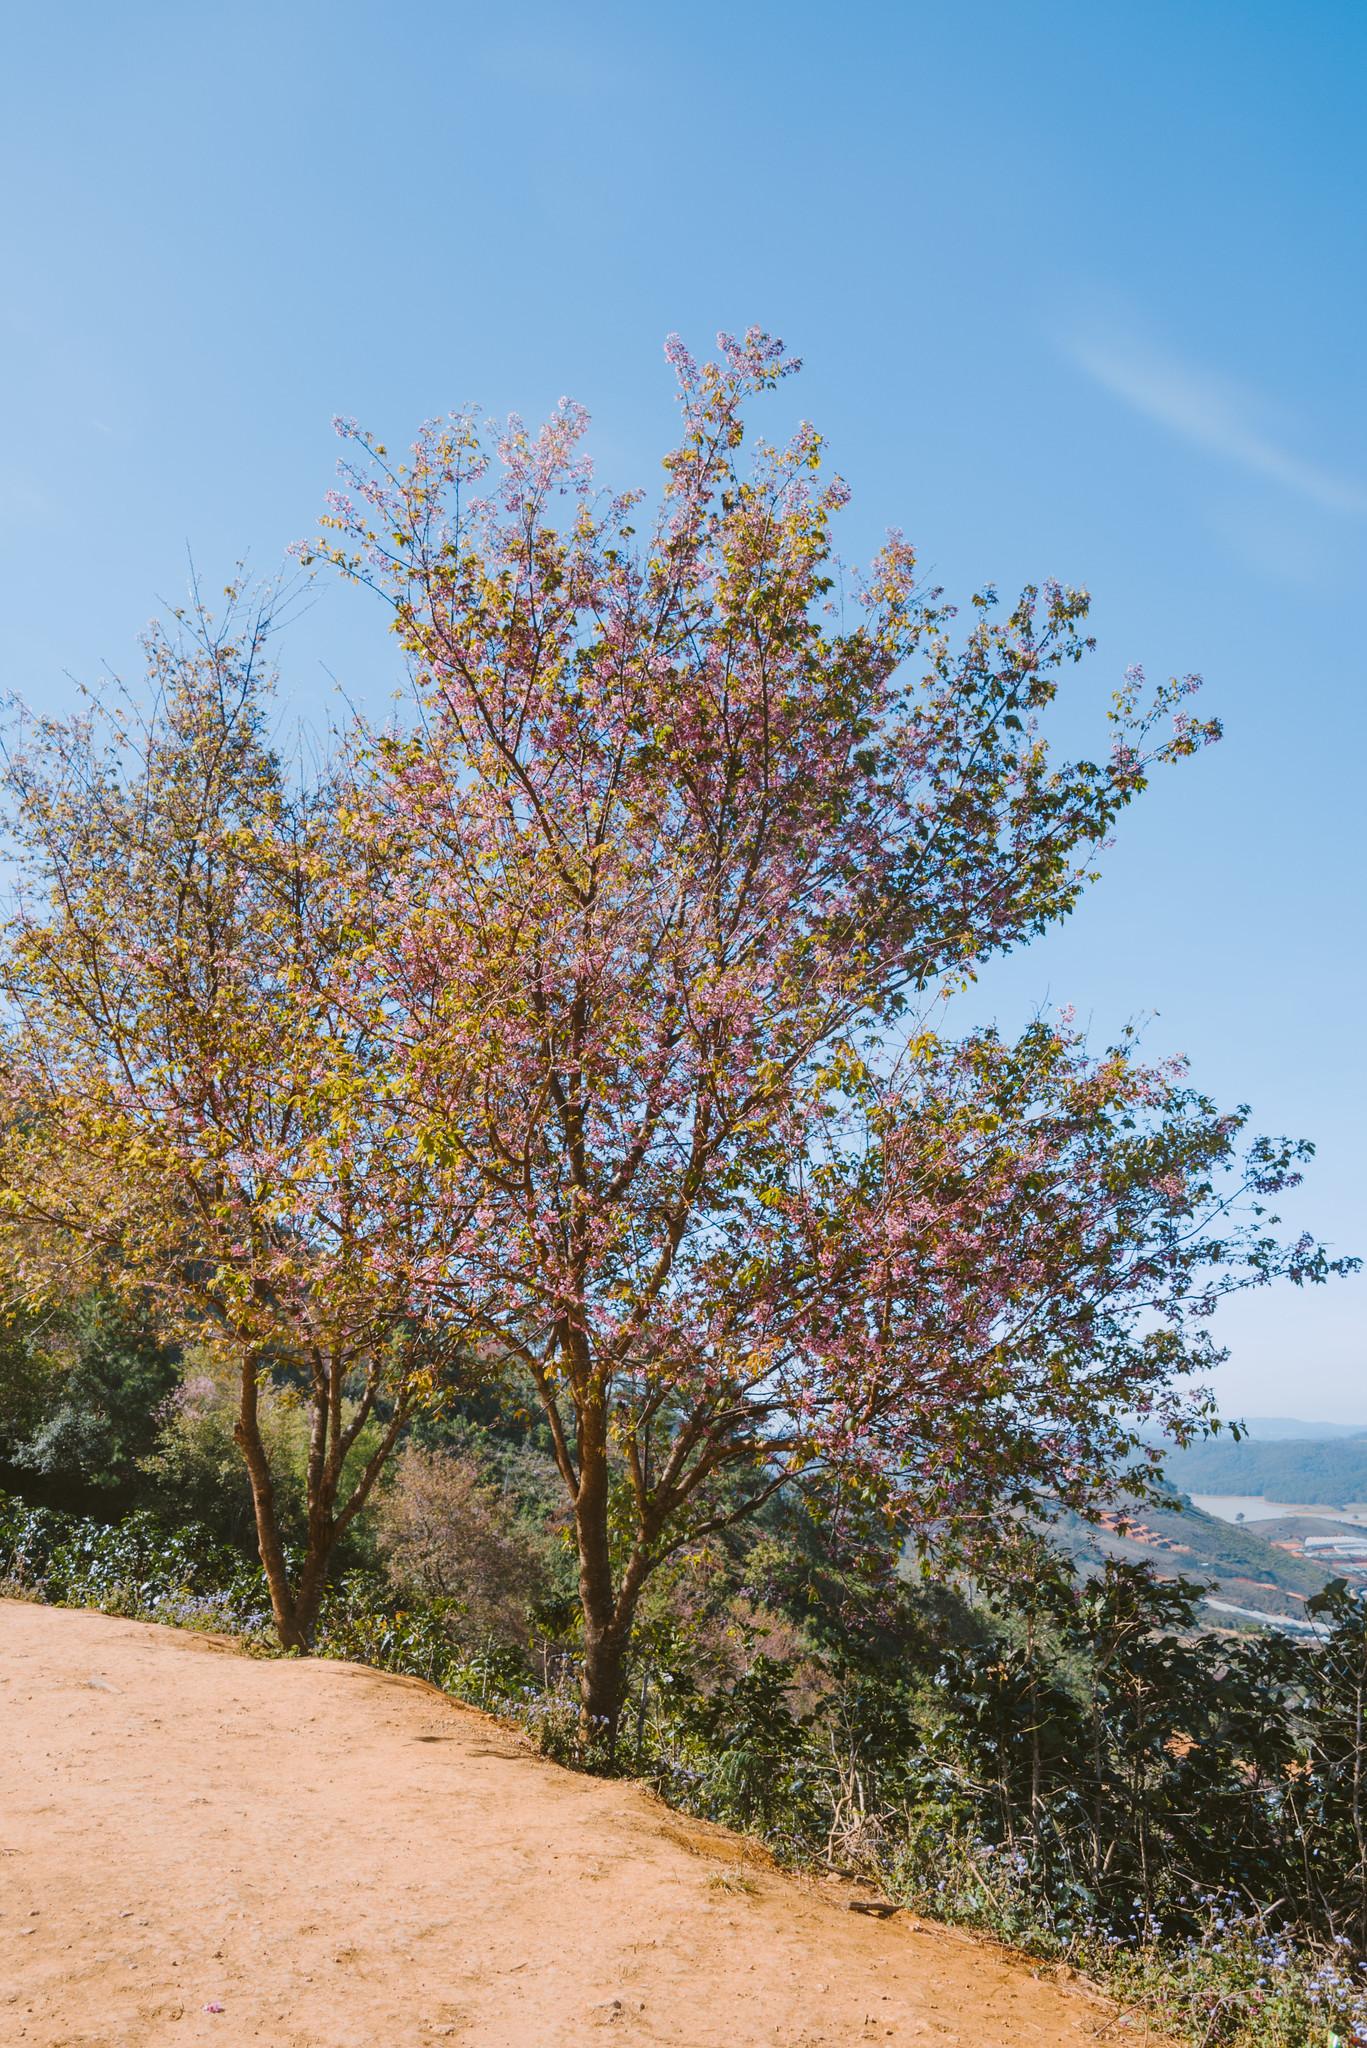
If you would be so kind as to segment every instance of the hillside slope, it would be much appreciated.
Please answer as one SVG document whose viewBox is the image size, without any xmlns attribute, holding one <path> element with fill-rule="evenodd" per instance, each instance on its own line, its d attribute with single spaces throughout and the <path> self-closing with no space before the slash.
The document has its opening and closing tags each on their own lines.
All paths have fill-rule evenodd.
<svg viewBox="0 0 1367 2048">
<path fill-rule="evenodd" d="M 850 1886 L 804 1884 L 775 1872 L 750 1844 L 671 1814 L 640 1789 L 573 1774 L 533 1756 L 500 1726 L 419 1683 L 336 1662 L 250 1660 L 215 1640 L 87 1613 L 0 1601 L 0 2039 L 33 2048 L 246 2048 L 408 2048 L 449 2039 L 469 2048 L 562 2048 L 603 2038 L 681 2048 L 842 2048 L 858 2041 L 1005 2048 L 1079 2048 L 1116 2018 L 1082 1991 L 1048 1982 L 989 1946 L 900 1917 L 877 1919 Z"/>
<path fill-rule="evenodd" d="M 1064 1516 L 1054 1529 L 1055 1541 L 1085 1572 L 1107 1557 L 1151 1565 L 1161 1577 L 1182 1577 L 1209 1585 L 1216 1596 L 1248 1612 L 1295 1620 L 1303 1618 L 1307 1598 L 1320 1590 L 1335 1573 L 1330 1566 L 1279 1547 L 1262 1531 L 1281 1536 L 1273 1524 L 1239 1525 L 1209 1515 L 1187 1500 L 1167 1506 L 1154 1504 L 1124 1509 L 1125 1535 L 1114 1526 L 1117 1517 L 1100 1526 L 1073 1515 Z M 1324 1531 L 1333 1533 L 1337 1525 L 1324 1523 Z"/>
</svg>

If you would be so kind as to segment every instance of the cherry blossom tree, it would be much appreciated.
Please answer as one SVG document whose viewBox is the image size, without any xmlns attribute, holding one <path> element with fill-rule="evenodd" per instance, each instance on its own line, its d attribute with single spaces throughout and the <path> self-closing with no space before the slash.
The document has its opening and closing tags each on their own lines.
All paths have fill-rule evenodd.
<svg viewBox="0 0 1367 2048">
<path fill-rule="evenodd" d="M 1217 736 L 1187 711 L 1193 678 L 1150 692 L 1134 672 L 1110 706 L 1111 746 L 1103 761 L 1057 759 L 1043 728 L 1062 679 L 1087 652 L 1085 592 L 1032 588 L 1003 616 L 990 589 L 975 597 L 965 630 L 895 533 L 861 575 L 835 556 L 832 526 L 848 495 L 807 424 L 781 447 L 747 441 L 747 412 L 799 366 L 755 331 L 702 368 L 671 342 L 684 422 L 657 500 L 598 492 L 583 451 L 585 414 L 566 401 L 538 434 L 461 414 L 426 428 L 405 463 L 350 423 L 343 485 L 311 550 L 384 595 L 411 668 L 420 717 L 358 747 L 346 823 L 380 887 L 352 913 L 369 930 L 364 1006 L 387 1030 L 391 1085 L 413 1108 L 415 1149 L 479 1196 L 448 1241 L 442 1286 L 451 1313 L 526 1377 L 547 1421 L 578 1537 L 585 1719 L 614 1728 L 641 1588 L 663 1559 L 807 1475 L 843 1475 L 916 1527 L 965 1528 L 1050 1499 L 1084 1507 L 1136 1447 L 1135 1418 L 1184 1427 L 1183 1377 L 1211 1357 L 1208 1311 L 1226 1288 L 1327 1270 L 1314 1245 L 1279 1248 L 1261 1209 L 1294 1172 L 1299 1149 L 1262 1144 L 1238 1164 L 1239 1123 L 1123 1046 L 1093 1060 L 1067 1026 L 948 1043 L 931 1028 L 938 998 L 1071 911 L 1118 816 L 1154 771 Z"/>
<path fill-rule="evenodd" d="M 0 1147 L 0 1245 L 21 1294 L 40 1302 L 97 1280 L 150 1298 L 167 1328 L 230 1351 L 240 1396 L 234 1433 L 250 1477 L 260 1551 L 282 1644 L 308 1643 L 336 1546 L 366 1502 L 407 1418 L 451 1364 L 459 1333 L 429 1316 L 437 1223 L 453 1213 L 439 1168 L 414 1156 L 403 1121 L 388 1106 L 370 1021 L 348 1001 L 355 987 L 334 790 L 291 778 L 269 739 L 272 680 L 265 655 L 271 608 L 233 593 L 218 625 L 200 607 L 148 639 L 148 710 L 111 696 L 80 719 L 31 724 L 9 751 L 5 781 L 20 884 L 3 951 L 5 1111 Z M 296 1569 L 286 1554 L 258 1404 L 270 1378 L 308 1412 L 307 1527 Z"/>
</svg>

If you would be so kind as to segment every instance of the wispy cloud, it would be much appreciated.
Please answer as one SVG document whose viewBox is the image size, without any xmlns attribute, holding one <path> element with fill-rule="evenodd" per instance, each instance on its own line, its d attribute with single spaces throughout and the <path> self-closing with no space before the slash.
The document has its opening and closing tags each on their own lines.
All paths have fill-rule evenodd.
<svg viewBox="0 0 1367 2048">
<path fill-rule="evenodd" d="M 59 511 L 59 501 L 52 491 L 19 472 L 6 470 L 0 472 L 0 528 L 47 526 L 53 523 Z"/>
<path fill-rule="evenodd" d="M 1092 330 L 1069 335 L 1062 344 L 1069 358 L 1098 384 L 1138 412 L 1192 444 L 1275 483 L 1326 510 L 1349 515 L 1367 515 L 1367 488 L 1301 457 L 1259 428 L 1255 420 L 1261 407 L 1257 397 L 1226 378 L 1204 372 L 1131 339 Z"/>
</svg>

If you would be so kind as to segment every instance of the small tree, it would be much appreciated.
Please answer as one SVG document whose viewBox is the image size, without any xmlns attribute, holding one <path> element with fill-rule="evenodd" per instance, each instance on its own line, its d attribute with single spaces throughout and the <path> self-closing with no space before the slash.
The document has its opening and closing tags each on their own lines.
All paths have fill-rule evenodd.
<svg viewBox="0 0 1367 2048">
<path fill-rule="evenodd" d="M 260 1552 L 282 1644 L 307 1644 L 336 1546 L 364 1504 L 408 1417 L 450 1358 L 456 1335 L 427 1314 L 437 1169 L 414 1159 L 376 1073 L 371 1021 L 352 1007 L 354 936 L 339 912 L 336 801 L 328 787 L 292 788 L 266 733 L 272 680 L 264 660 L 270 613 L 231 592 L 227 618 L 217 627 L 201 607 L 147 641 L 152 706 L 145 718 L 100 703 L 82 720 L 40 723 L 8 757 L 6 785 L 22 879 L 4 953 L 6 1114 L 0 1141 L 0 1214 L 8 1263 L 29 1300 L 50 1299 L 94 1282 L 150 1296 L 171 1331 L 230 1350 L 239 1391 L 235 1435 L 250 1478 Z M 296 1571 L 284 1552 L 258 1392 L 272 1374 L 308 1410 L 307 1533 Z"/>
<path fill-rule="evenodd" d="M 421 699 L 417 729 L 374 739 L 355 764 L 352 824 L 383 887 L 354 913 L 371 930 L 369 1010 L 384 1021 L 421 1155 L 478 1180 L 479 1202 L 448 1238 L 446 1300 L 527 1375 L 548 1422 L 578 1537 L 585 1719 L 616 1727 L 625 1652 L 642 1587 L 664 1558 L 804 1475 L 840 1470 L 920 1523 L 981 1520 L 1048 1495 L 1083 1504 L 1136 1442 L 1122 1415 L 1182 1420 L 1173 1385 L 1212 1352 L 1201 1319 L 1225 1286 L 1323 1270 L 1311 1246 L 1288 1253 L 1228 1222 L 1231 1198 L 1284 1184 L 1294 1151 L 1260 1147 L 1241 1183 L 1218 1192 L 1240 1124 L 1121 1049 L 1093 1063 L 1067 1029 L 946 1045 L 926 1029 L 927 1003 L 1072 910 L 1100 843 L 1152 769 L 1215 736 L 1181 710 L 1190 680 L 1143 704 L 1138 674 L 1115 700 L 1110 758 L 1055 763 L 1037 726 L 1064 671 L 1084 656 L 1085 593 L 1029 589 L 1004 621 L 984 591 L 964 640 L 896 534 L 863 578 L 844 576 L 831 547 L 844 485 L 822 479 L 822 440 L 810 427 L 744 463 L 745 407 L 798 367 L 755 332 L 701 370 L 673 343 L 685 425 L 644 543 L 641 493 L 595 497 L 581 446 L 585 416 L 567 402 L 535 439 L 516 420 L 491 444 L 472 415 L 425 429 L 407 466 L 346 425 L 360 449 L 315 550 L 386 596 Z"/>
</svg>

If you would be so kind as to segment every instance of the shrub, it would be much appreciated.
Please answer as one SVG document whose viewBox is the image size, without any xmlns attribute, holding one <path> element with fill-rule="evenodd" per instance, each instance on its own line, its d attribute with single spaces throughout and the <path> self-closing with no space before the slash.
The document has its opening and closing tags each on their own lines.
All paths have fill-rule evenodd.
<svg viewBox="0 0 1367 2048">
<path fill-rule="evenodd" d="M 261 1569 L 199 1525 L 173 1526 L 143 1511 L 108 1525 L 50 1508 L 37 1508 L 0 1493 L 0 1589 L 66 1605 L 93 1606 L 108 1612 L 183 1626 L 219 1628 L 250 1635 L 270 1625 L 270 1605 Z"/>
<path fill-rule="evenodd" d="M 551 1589 L 546 1537 L 521 1516 L 506 1493 L 491 1482 L 473 1455 L 459 1450 L 441 1451 L 410 1445 L 404 1450 L 376 1514 L 377 1542 L 391 1589 L 400 1595 L 440 1604 L 450 1630 L 459 1641 L 528 1649 L 533 1632 L 532 1611 Z"/>
</svg>

